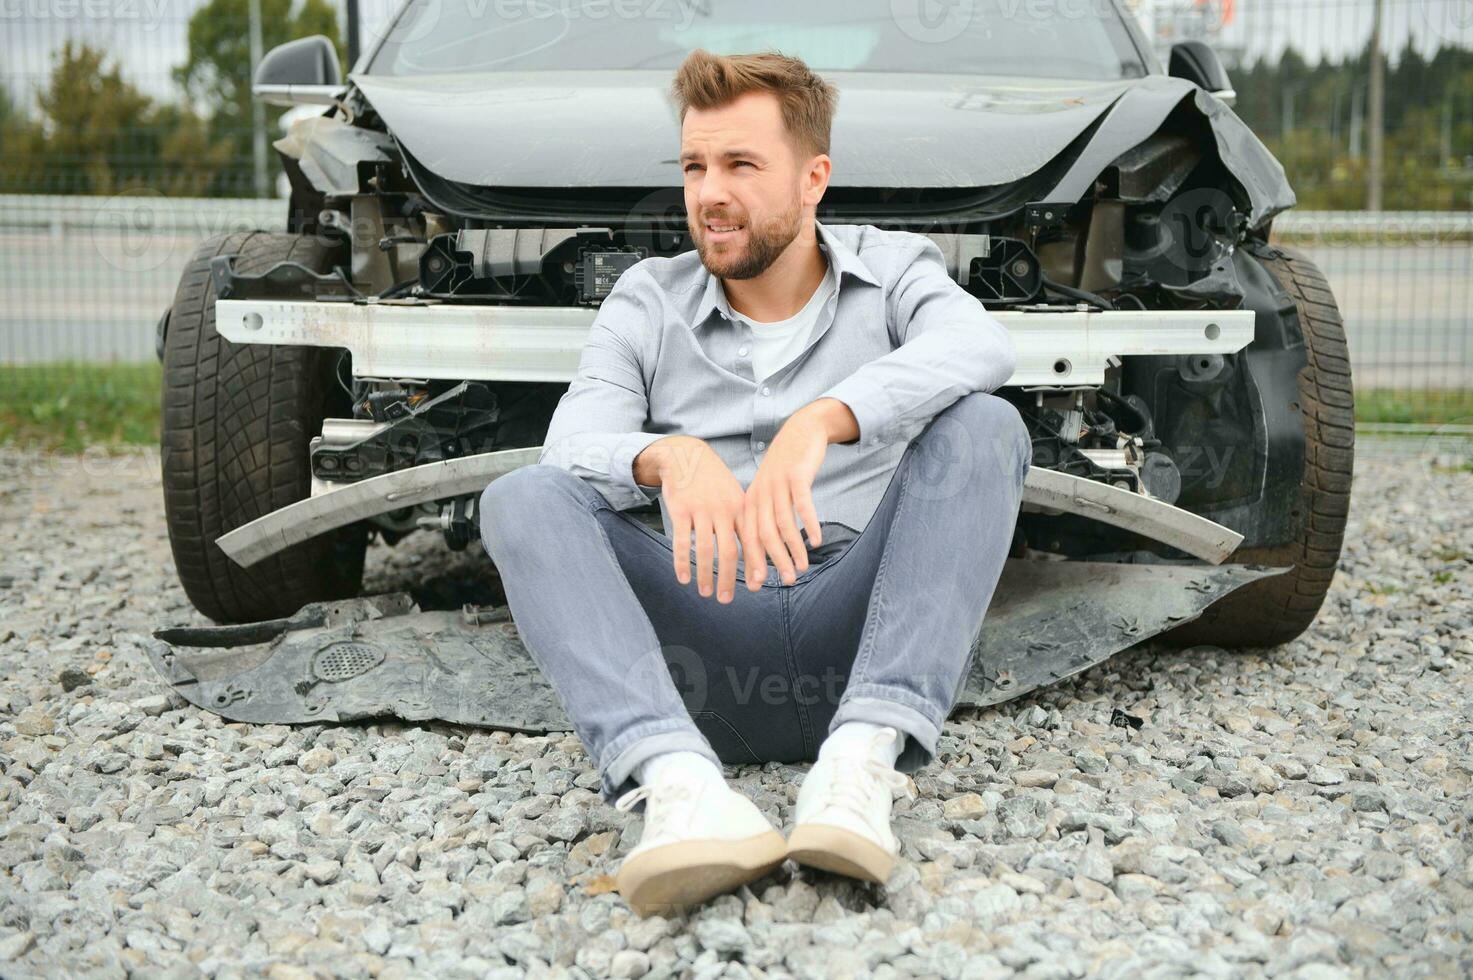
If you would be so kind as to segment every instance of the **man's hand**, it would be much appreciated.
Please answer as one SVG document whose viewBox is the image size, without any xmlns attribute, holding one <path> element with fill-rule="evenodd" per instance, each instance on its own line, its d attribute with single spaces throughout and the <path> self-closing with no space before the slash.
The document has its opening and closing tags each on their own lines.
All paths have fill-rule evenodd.
<svg viewBox="0 0 1473 980">
<path fill-rule="evenodd" d="M 797 574 L 808 569 L 807 552 L 795 522 L 795 513 L 802 520 L 812 547 L 822 544 L 820 524 L 810 491 L 831 442 L 847 442 L 859 437 L 858 423 L 849 407 L 835 398 L 820 398 L 792 414 L 775 436 L 745 495 L 742 542 L 747 588 L 755 593 L 765 580 L 768 554 L 785 584 L 794 584 Z"/>
<path fill-rule="evenodd" d="M 689 537 L 694 530 L 697 562 L 697 578 L 700 595 L 711 596 L 713 544 L 718 563 L 717 600 L 724 604 L 733 601 L 736 572 L 738 535 L 742 533 L 744 489 L 722 459 L 704 440 L 687 436 L 670 436 L 651 443 L 634 459 L 635 480 L 644 485 L 659 485 L 672 521 L 675 578 L 684 586 L 690 582 Z"/>
</svg>

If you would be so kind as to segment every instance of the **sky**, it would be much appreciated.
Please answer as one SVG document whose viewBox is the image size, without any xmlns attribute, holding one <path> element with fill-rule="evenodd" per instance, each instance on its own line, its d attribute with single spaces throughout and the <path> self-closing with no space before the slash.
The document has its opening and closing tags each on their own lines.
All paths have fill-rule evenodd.
<svg viewBox="0 0 1473 980">
<path fill-rule="evenodd" d="M 1278 55 L 1289 42 L 1312 63 L 1326 57 L 1338 61 L 1367 45 L 1371 33 L 1374 4 L 1366 0 L 1236 0 L 1234 20 L 1223 31 L 1216 44 L 1226 50 L 1243 50 L 1249 59 Z M 1473 46 L 1473 0 L 1383 0 L 1383 50 L 1396 57 L 1405 48 L 1409 37 L 1423 54 L 1430 56 L 1440 45 Z"/>
<path fill-rule="evenodd" d="M 83 39 L 105 50 L 120 63 L 126 78 L 157 99 L 174 99 L 179 94 L 168 71 L 185 60 L 187 21 L 205 0 L 0 0 L 0 78 L 14 97 L 31 91 L 45 81 L 55 53 L 67 38 Z M 1312 62 L 1322 57 L 1341 58 L 1365 44 L 1370 32 L 1374 0 L 1236 0 L 1234 19 L 1213 42 L 1231 63 L 1240 57 L 1274 56 L 1290 42 Z M 1410 36 L 1426 54 L 1444 43 L 1473 47 L 1473 0 L 1384 0 L 1386 50 L 1393 55 L 1401 50 Z M 360 0 L 365 37 L 385 22 L 400 0 Z M 1015 0 L 1031 4 L 1054 4 L 1066 12 L 1100 0 Z M 1190 8 L 1194 0 L 1153 0 L 1161 6 Z M 976 0 L 934 0 L 945 3 L 968 3 Z"/>
</svg>

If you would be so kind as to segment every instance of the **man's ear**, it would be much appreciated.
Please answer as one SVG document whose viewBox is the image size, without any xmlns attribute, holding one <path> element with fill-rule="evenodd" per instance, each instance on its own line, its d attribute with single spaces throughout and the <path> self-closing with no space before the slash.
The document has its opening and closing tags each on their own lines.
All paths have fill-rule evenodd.
<svg viewBox="0 0 1473 980">
<path fill-rule="evenodd" d="M 826 154 L 819 154 L 810 161 L 806 170 L 803 185 L 803 204 L 816 206 L 825 194 L 831 174 L 832 165 L 830 157 Z"/>
</svg>

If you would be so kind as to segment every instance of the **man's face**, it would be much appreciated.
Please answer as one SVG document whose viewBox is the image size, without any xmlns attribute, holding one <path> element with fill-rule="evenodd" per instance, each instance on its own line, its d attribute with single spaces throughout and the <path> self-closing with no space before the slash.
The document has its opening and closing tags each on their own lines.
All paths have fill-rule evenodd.
<svg viewBox="0 0 1473 980">
<path fill-rule="evenodd" d="M 778 98 L 769 92 L 750 92 L 739 97 L 727 106 L 709 110 L 688 109 L 682 127 L 681 164 L 684 176 L 684 193 L 690 233 L 705 267 L 718 278 L 739 280 L 758 277 L 777 259 L 802 230 L 806 205 L 816 205 L 826 184 L 826 171 L 821 167 L 817 183 L 812 172 L 814 160 L 828 161 L 825 155 L 799 162 L 783 126 Z"/>
</svg>

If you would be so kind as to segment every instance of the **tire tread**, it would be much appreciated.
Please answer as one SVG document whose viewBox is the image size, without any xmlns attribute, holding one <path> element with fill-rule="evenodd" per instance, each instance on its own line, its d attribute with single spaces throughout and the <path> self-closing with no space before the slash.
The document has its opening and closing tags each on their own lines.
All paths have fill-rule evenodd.
<svg viewBox="0 0 1473 980">
<path fill-rule="evenodd" d="M 161 431 L 164 500 L 169 537 L 180 581 L 195 608 L 217 622 L 246 622 L 289 615 L 306 602 L 351 596 L 360 588 L 366 531 L 355 525 L 310 539 L 245 569 L 235 563 L 213 542 L 221 535 L 267 513 L 305 498 L 310 491 L 308 444 L 331 397 L 326 373 L 337 352 L 319 348 L 232 344 L 217 334 L 210 260 L 219 255 L 236 254 L 236 270 L 255 275 L 286 259 L 323 272 L 332 258 L 321 242 L 301 236 L 248 231 L 211 238 L 197 249 L 185 269 L 176 292 L 165 341 Z"/>
<path fill-rule="evenodd" d="M 1300 514 L 1305 522 L 1296 540 L 1275 548 L 1240 549 L 1228 561 L 1276 566 L 1293 565 L 1291 571 L 1244 586 L 1208 608 L 1202 616 L 1161 636 L 1171 644 L 1212 643 L 1227 647 L 1261 647 L 1285 643 L 1301 635 L 1314 621 L 1332 584 L 1342 548 L 1352 486 L 1355 433 L 1353 385 L 1343 323 L 1327 280 L 1313 262 L 1298 249 L 1275 245 L 1280 257 L 1263 259 L 1265 266 L 1291 297 L 1297 309 L 1308 360 L 1299 375 L 1300 403 L 1305 432 L 1305 468 L 1300 490 Z"/>
</svg>

